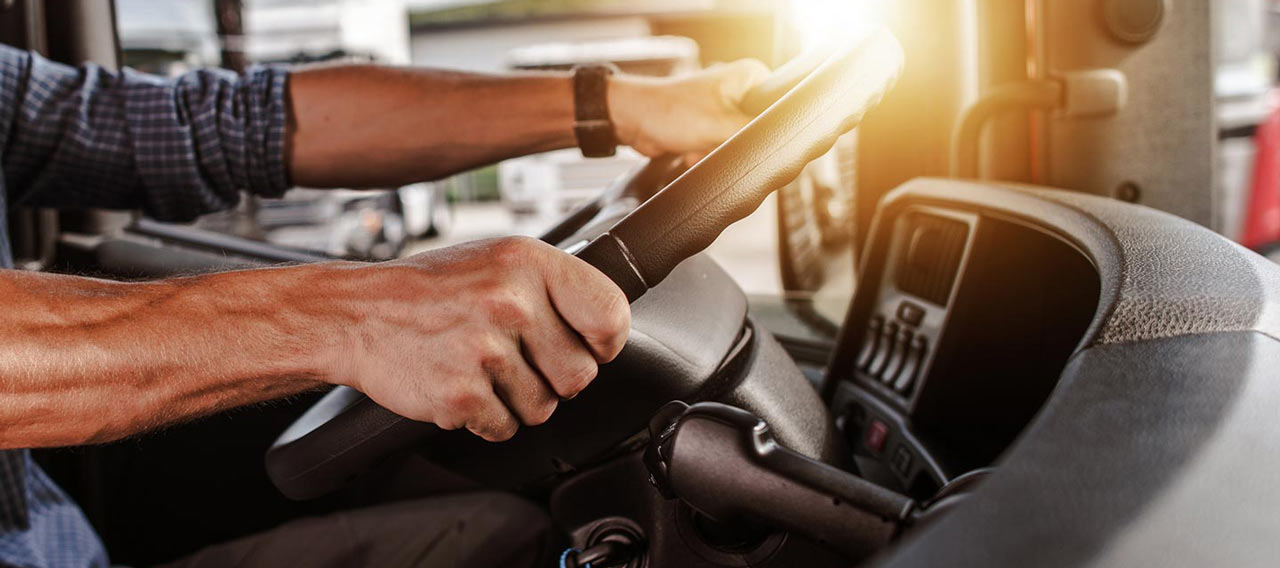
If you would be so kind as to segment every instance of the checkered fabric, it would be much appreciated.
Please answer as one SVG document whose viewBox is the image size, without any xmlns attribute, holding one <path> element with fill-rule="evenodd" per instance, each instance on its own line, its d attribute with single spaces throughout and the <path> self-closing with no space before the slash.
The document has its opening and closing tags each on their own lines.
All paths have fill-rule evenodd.
<svg viewBox="0 0 1280 568">
<path fill-rule="evenodd" d="M 283 153 L 286 118 L 287 70 L 258 67 L 242 75 L 216 70 L 198 70 L 172 80 L 126 70 L 117 74 L 90 63 L 77 68 L 58 64 L 31 53 L 0 45 L 0 201 L 8 212 L 17 207 L 140 209 L 155 219 L 181 221 L 235 205 L 242 190 L 270 197 L 282 194 L 288 188 Z M 32 460 L 27 450 L 0 451 L 0 565 L 25 567 L 102 566 L 109 564 L 103 546 L 81 511 Z M 0 216 L 0 268 L 12 267 L 6 216 Z"/>
</svg>

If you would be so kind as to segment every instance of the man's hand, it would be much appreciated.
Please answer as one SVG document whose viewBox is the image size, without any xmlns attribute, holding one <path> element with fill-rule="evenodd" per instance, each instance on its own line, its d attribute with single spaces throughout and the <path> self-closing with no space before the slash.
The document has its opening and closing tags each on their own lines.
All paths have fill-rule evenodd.
<svg viewBox="0 0 1280 568">
<path fill-rule="evenodd" d="M 598 365 L 612 360 L 624 346 L 630 323 L 629 305 L 623 293 L 597 269 L 540 241 L 523 237 L 476 242 L 418 255 L 404 260 L 350 269 L 351 280 L 361 291 L 362 301 L 352 304 L 366 310 L 354 324 L 344 326 L 345 347 L 335 351 L 328 365 L 333 382 L 354 387 L 397 414 L 447 429 L 466 428 L 489 441 L 508 440 L 520 426 L 545 423 L 562 399 L 573 398 L 595 378 Z"/>
<path fill-rule="evenodd" d="M 697 73 L 673 78 L 653 78 L 619 74 L 610 79 L 608 95 L 611 115 L 619 141 L 650 157 L 666 154 L 684 155 L 688 163 L 692 164 L 742 128 L 753 118 L 740 111 L 739 105 L 745 95 L 769 74 L 768 67 L 756 60 L 740 60 L 729 64 L 717 65 Z"/>
</svg>

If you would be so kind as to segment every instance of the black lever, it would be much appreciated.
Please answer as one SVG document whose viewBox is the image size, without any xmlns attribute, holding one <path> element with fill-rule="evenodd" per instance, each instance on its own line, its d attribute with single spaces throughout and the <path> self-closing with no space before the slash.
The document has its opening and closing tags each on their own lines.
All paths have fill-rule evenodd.
<svg viewBox="0 0 1280 568">
<path fill-rule="evenodd" d="M 651 440 L 645 458 L 654 484 L 667 498 L 679 498 L 699 512 L 716 521 L 733 525 L 764 525 L 787 530 L 825 544 L 853 558 L 865 558 L 890 542 L 908 524 L 917 505 L 913 500 L 834 467 L 803 456 L 778 444 L 764 421 L 749 412 L 719 403 L 699 403 L 692 406 L 673 401 L 660 410 L 650 423 Z"/>
</svg>

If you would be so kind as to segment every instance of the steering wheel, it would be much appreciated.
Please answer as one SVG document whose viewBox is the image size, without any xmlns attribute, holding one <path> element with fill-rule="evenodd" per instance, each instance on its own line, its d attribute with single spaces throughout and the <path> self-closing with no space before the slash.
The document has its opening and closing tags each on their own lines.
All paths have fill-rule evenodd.
<svg viewBox="0 0 1280 568">
<path fill-rule="evenodd" d="M 769 193 L 796 178 L 806 164 L 829 150 L 839 136 L 852 130 L 895 82 L 903 63 L 902 49 L 890 32 L 881 29 L 856 41 L 838 43 L 793 59 L 748 93 L 741 105 L 745 112 L 758 115 L 747 126 L 604 232 L 588 242 L 568 243 L 565 249 L 594 266 L 616 283 L 632 303 L 664 279 L 678 264 L 709 246 L 726 227 L 752 213 Z M 270 479 L 285 496 L 295 499 L 308 499 L 332 492 L 385 456 L 421 445 L 440 430 L 436 426 L 400 417 L 352 389 L 340 386 L 321 399 L 280 435 L 265 457 Z M 655 168 L 674 162 L 670 159 L 654 159 L 650 165 Z"/>
</svg>

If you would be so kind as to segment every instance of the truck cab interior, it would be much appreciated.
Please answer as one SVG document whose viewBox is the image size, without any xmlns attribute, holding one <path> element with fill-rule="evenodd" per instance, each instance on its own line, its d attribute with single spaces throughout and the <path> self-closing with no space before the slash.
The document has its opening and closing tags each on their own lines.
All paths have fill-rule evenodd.
<svg viewBox="0 0 1280 568">
<path fill-rule="evenodd" d="M 789 59 L 742 103 L 758 118 L 691 169 L 677 159 L 652 159 L 541 235 L 602 270 L 632 299 L 633 327 L 626 349 L 581 396 L 563 404 L 550 421 L 498 444 L 398 417 L 345 387 L 235 411 L 109 445 L 40 451 L 37 458 L 86 511 L 116 563 L 147 565 L 307 515 L 433 494 L 488 489 L 515 493 L 543 508 L 577 565 L 634 567 L 1192 565 L 1264 565 L 1278 555 L 1280 432 L 1273 424 L 1280 393 L 1273 366 L 1280 363 L 1280 267 L 1215 231 L 1211 2 L 1158 0 L 904 0 L 880 4 L 881 27 L 842 35 Z M 782 213 L 819 193 L 796 190 L 793 179 L 854 136 L 846 261 L 855 283 L 842 316 L 803 335 L 776 332 L 724 269 L 702 250 L 778 190 L 784 279 L 798 289 L 815 286 L 802 241 L 809 226 Z M 24 268 L 135 279 L 322 259 L 327 255 L 105 212 L 12 211 L 16 254 Z M 111 3 L 95 0 L 13 1 L 0 10 L 0 40 L 68 62 L 119 63 Z M 813 310 L 788 303 L 791 317 L 814 320 Z"/>
</svg>

